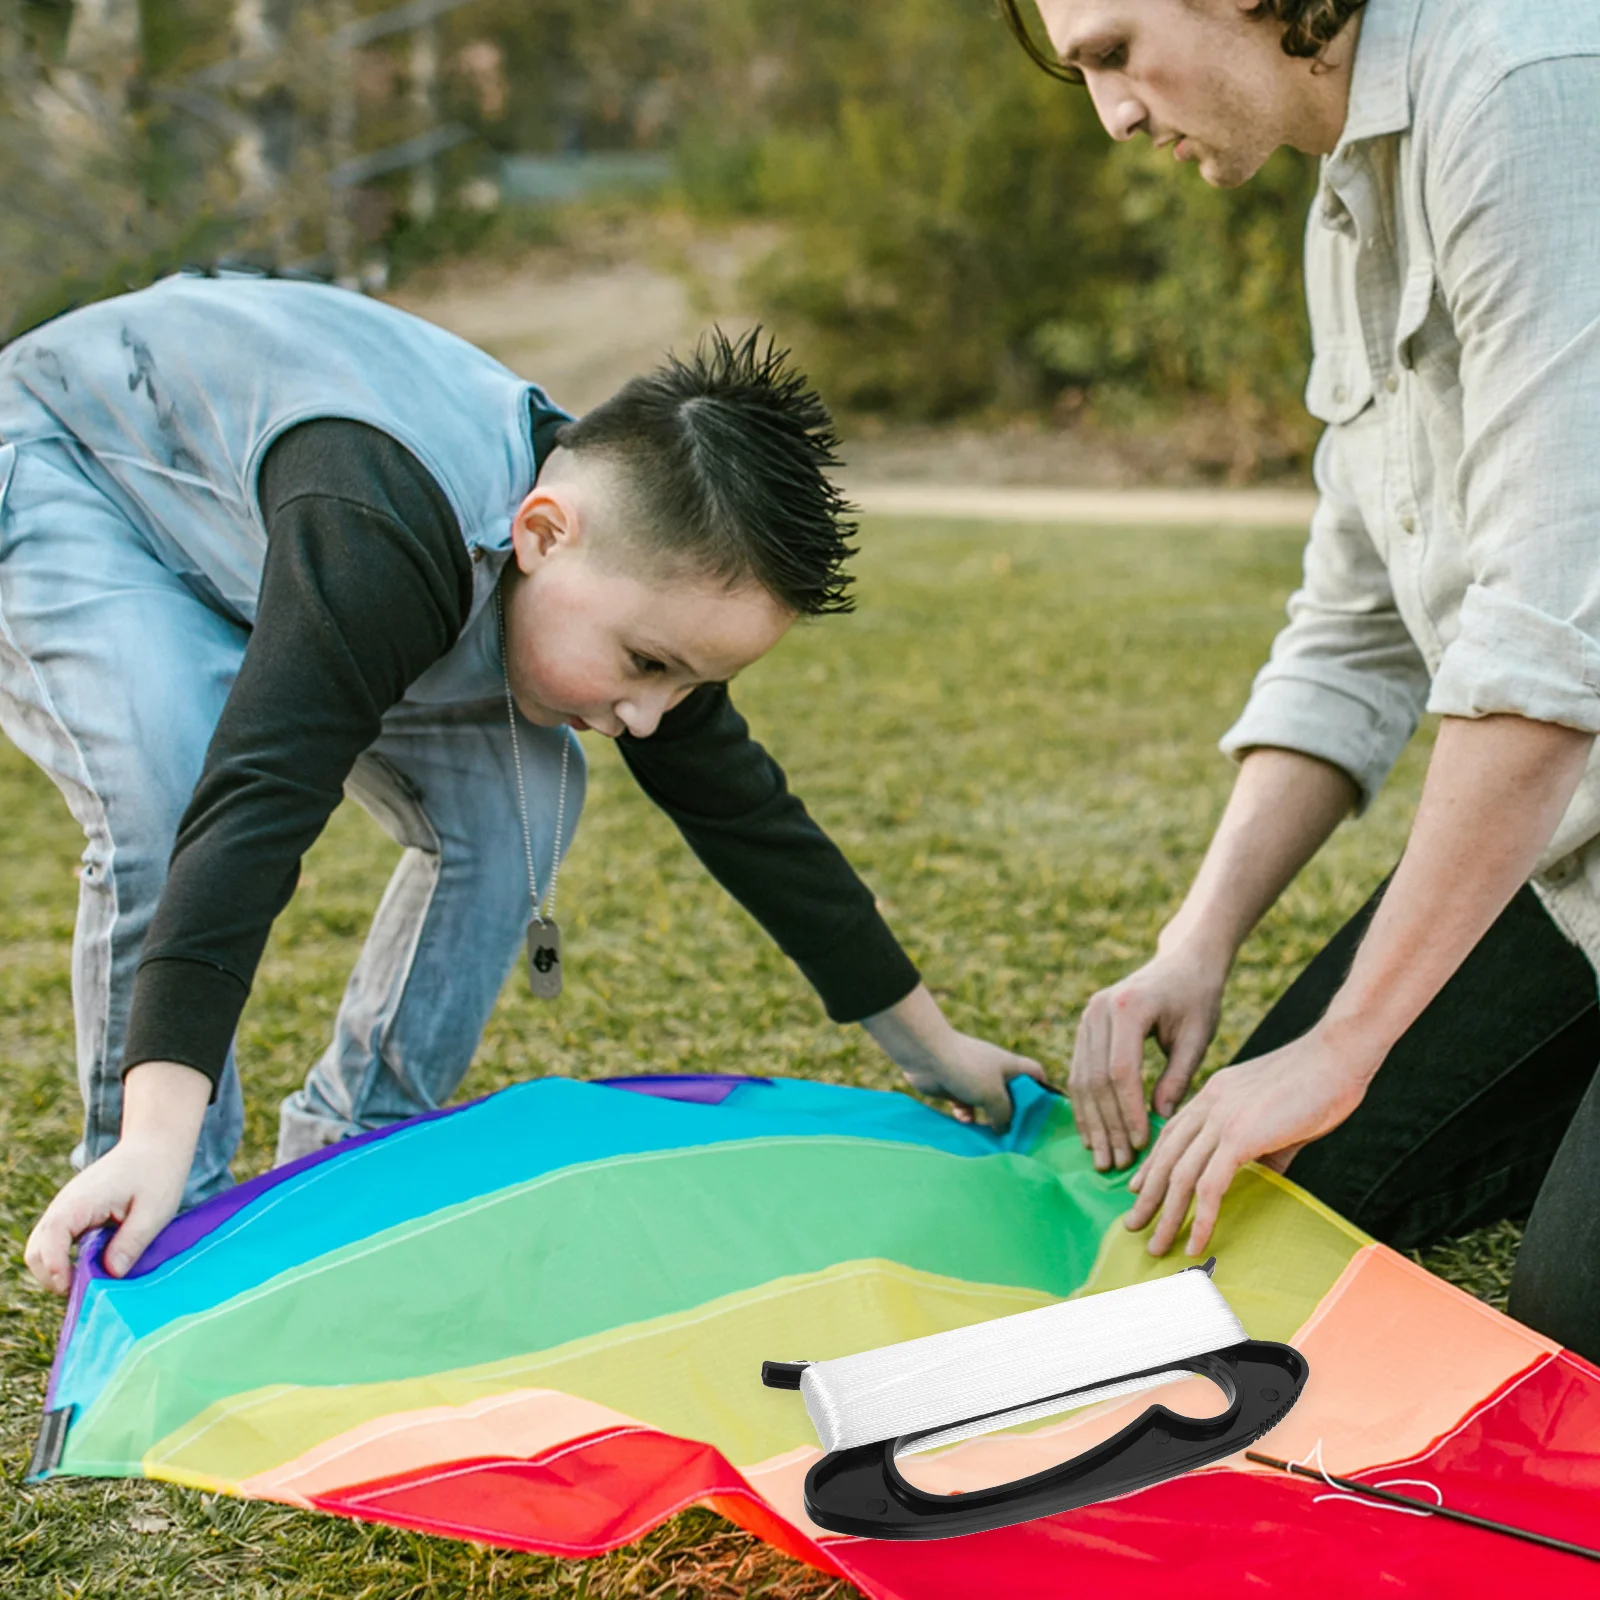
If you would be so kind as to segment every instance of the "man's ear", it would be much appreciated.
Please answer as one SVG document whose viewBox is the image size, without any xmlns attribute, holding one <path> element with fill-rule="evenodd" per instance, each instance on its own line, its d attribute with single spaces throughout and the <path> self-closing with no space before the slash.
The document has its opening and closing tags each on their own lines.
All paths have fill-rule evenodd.
<svg viewBox="0 0 1600 1600">
<path fill-rule="evenodd" d="M 522 572 L 529 572 L 561 547 L 575 545 L 580 537 L 580 519 L 574 499 L 567 487 L 535 485 L 513 515 L 511 532 L 515 559 Z"/>
</svg>

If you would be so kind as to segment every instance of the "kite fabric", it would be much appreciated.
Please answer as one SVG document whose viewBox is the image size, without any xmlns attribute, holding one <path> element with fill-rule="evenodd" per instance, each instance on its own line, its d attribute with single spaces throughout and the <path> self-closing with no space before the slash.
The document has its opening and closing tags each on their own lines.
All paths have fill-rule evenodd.
<svg viewBox="0 0 1600 1600">
<path fill-rule="evenodd" d="M 1595 1594 L 1595 1570 L 1583 1560 L 1421 1515 L 1386 1510 L 1235 1458 L 1138 1493 L 1003 1530 L 922 1544 L 829 1535 L 804 1516 L 802 1480 L 821 1453 L 799 1394 L 762 1387 L 761 1361 L 836 1357 L 1167 1274 L 1188 1263 L 1153 1259 L 1123 1225 L 1127 1173 L 1095 1173 L 1064 1100 L 1023 1078 L 1006 1135 L 954 1122 L 905 1096 L 801 1081 L 705 1076 L 583 1082 L 547 1078 L 353 1140 L 244 1184 L 174 1221 L 125 1281 L 105 1275 L 96 1238 L 83 1248 L 52 1375 L 37 1476 L 144 1477 L 502 1546 L 580 1557 L 620 1546 L 696 1502 L 880 1600 L 1116 1594 L 1438 1595 L 1536 1588 L 1542 1596 Z M 1252 1338 L 1293 1342 L 1312 1371 L 1300 1403 L 1258 1448 L 1381 1485 L 1579 1543 L 1600 1543 L 1600 1371 L 1372 1241 L 1274 1173 L 1250 1167 L 1234 1183 L 1214 1238 L 1217 1283 Z M 1144 1410 L 1146 1393 L 917 1457 L 917 1482 L 952 1493 L 1011 1480 L 1065 1461 Z"/>
</svg>

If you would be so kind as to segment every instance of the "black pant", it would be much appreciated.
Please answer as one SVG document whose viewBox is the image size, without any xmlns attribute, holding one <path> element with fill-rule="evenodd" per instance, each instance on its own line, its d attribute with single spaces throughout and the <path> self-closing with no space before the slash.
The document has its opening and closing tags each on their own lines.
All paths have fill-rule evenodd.
<svg viewBox="0 0 1600 1600">
<path fill-rule="evenodd" d="M 1554 925 L 1531 889 L 1524 888 L 1389 1055 L 1357 1110 L 1343 1125 L 1296 1156 L 1288 1176 L 1362 1228 L 1397 1249 L 1416 1248 L 1506 1217 L 1528 1219 L 1510 1290 L 1510 1314 L 1592 1360 L 1600 1360 L 1600 1016 L 1594 968 Z M 1265 1054 L 1305 1034 L 1320 1018 L 1344 978 L 1384 886 L 1307 966 L 1240 1049 L 1238 1061 Z"/>
</svg>

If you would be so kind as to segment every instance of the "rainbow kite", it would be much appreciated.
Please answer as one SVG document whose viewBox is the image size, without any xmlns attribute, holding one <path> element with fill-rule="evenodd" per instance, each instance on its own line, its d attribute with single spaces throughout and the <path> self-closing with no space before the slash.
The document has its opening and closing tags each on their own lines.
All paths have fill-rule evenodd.
<svg viewBox="0 0 1600 1600">
<path fill-rule="evenodd" d="M 1516 1584 L 1545 1596 L 1600 1593 L 1600 1570 L 1583 1560 L 1437 1519 L 1378 1509 L 1237 1458 L 1114 1501 L 970 1538 L 912 1545 L 834 1537 L 806 1520 L 801 1483 L 820 1452 L 799 1395 L 761 1387 L 762 1359 L 838 1356 L 1170 1272 L 1121 1227 L 1127 1174 L 1096 1174 L 1078 1142 L 1066 1102 L 1021 1079 L 1012 1129 L 1003 1137 L 949 1120 L 903 1096 L 789 1080 L 678 1076 L 594 1084 L 547 1078 L 347 1143 L 249 1182 L 172 1223 L 125 1282 L 106 1277 L 93 1244 L 83 1251 L 50 1384 L 35 1475 L 140 1476 L 566 1557 L 620 1546 L 696 1501 L 884 1600 L 1051 1596 L 1493 1594 Z M 1294 1342 L 1312 1371 L 1301 1402 L 1258 1447 L 1284 1459 L 1320 1455 L 1330 1474 L 1432 1484 L 1448 1505 L 1581 1543 L 1600 1544 L 1600 1371 L 1371 1241 L 1276 1175 L 1252 1168 L 1235 1183 L 1215 1238 L 1217 1281 L 1252 1338 Z M 1018 1477 L 1068 1458 L 1109 1413 L 1131 1420 L 1149 1401 L 1138 1395 L 1029 1428 L 967 1441 L 926 1462 L 920 1481 L 956 1491 Z"/>
</svg>

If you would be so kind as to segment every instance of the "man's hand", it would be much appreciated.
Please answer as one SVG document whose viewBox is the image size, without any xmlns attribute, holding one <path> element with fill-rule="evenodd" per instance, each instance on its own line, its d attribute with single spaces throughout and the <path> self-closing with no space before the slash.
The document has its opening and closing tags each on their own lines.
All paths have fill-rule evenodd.
<svg viewBox="0 0 1600 1600">
<path fill-rule="evenodd" d="M 1357 791 L 1346 773 L 1298 752 L 1264 748 L 1246 755 L 1225 811 L 1184 903 L 1162 932 L 1153 959 L 1125 979 L 1092 997 L 1079 1023 L 1068 1087 L 1080 1134 L 1098 1169 L 1126 1166 L 1149 1139 L 1141 1068 L 1145 1038 L 1155 1036 L 1169 1062 L 1153 1093 L 1156 1112 L 1167 1117 L 1181 1099 L 1215 1032 L 1224 985 L 1239 947 L 1258 919 L 1354 804 Z"/>
<path fill-rule="evenodd" d="M 1381 1060 L 1364 1059 L 1330 1040 L 1320 1027 L 1282 1049 L 1217 1072 L 1162 1130 L 1147 1161 L 1128 1181 L 1138 1200 L 1124 1221 L 1129 1230 L 1142 1230 L 1159 1211 L 1161 1216 L 1147 1246 L 1152 1255 L 1163 1255 L 1176 1239 L 1192 1198 L 1196 1205 L 1186 1250 L 1191 1257 L 1203 1253 L 1225 1194 L 1239 1168 L 1256 1159 L 1282 1172 L 1299 1148 L 1337 1127 L 1357 1108 Z"/>
<path fill-rule="evenodd" d="M 39 1283 L 59 1294 L 67 1293 L 72 1279 L 71 1253 L 74 1241 L 88 1230 L 110 1222 L 121 1224 L 103 1252 L 106 1267 L 113 1276 L 124 1276 L 179 1208 L 210 1094 L 210 1082 L 198 1071 L 174 1062 L 148 1062 L 132 1069 L 125 1080 L 122 1134 L 117 1145 L 62 1188 L 32 1231 L 25 1250 L 25 1262 Z"/>
<path fill-rule="evenodd" d="M 1336 1127 L 1357 1107 L 1374 1072 L 1528 878 L 1576 790 L 1595 739 L 1587 732 L 1507 715 L 1473 719 L 1443 718 L 1407 848 L 1341 986 L 1320 1022 L 1308 1035 L 1277 1051 L 1219 1072 L 1164 1129 L 1148 1162 L 1129 1184 L 1139 1195 L 1127 1225 L 1137 1229 L 1162 1212 L 1149 1249 L 1159 1255 L 1174 1241 L 1191 1196 L 1197 1202 L 1188 1253 L 1203 1251 L 1230 1180 L 1250 1159 L 1264 1159 L 1282 1171 L 1300 1147 Z"/>
<path fill-rule="evenodd" d="M 1169 1060 L 1152 1096 L 1157 1113 L 1167 1117 L 1182 1097 L 1215 1032 L 1228 968 L 1226 961 L 1211 961 L 1188 947 L 1159 952 L 1150 962 L 1116 984 L 1092 996 L 1079 1022 L 1067 1086 L 1081 1141 L 1091 1152 L 1097 1170 L 1126 1166 L 1150 1137 L 1141 1071 L 1145 1038 L 1155 1036 Z"/>
<path fill-rule="evenodd" d="M 1021 1074 L 1045 1081 L 1045 1073 L 1037 1062 L 975 1037 L 958 1032 L 948 1023 L 930 992 L 921 984 L 899 1004 L 862 1022 L 883 1050 L 898 1064 L 913 1087 L 926 1094 L 951 1100 L 956 1119 L 971 1122 L 980 1109 L 990 1125 L 1000 1132 L 1009 1126 L 1012 1110 L 1009 1082 Z"/>
</svg>

